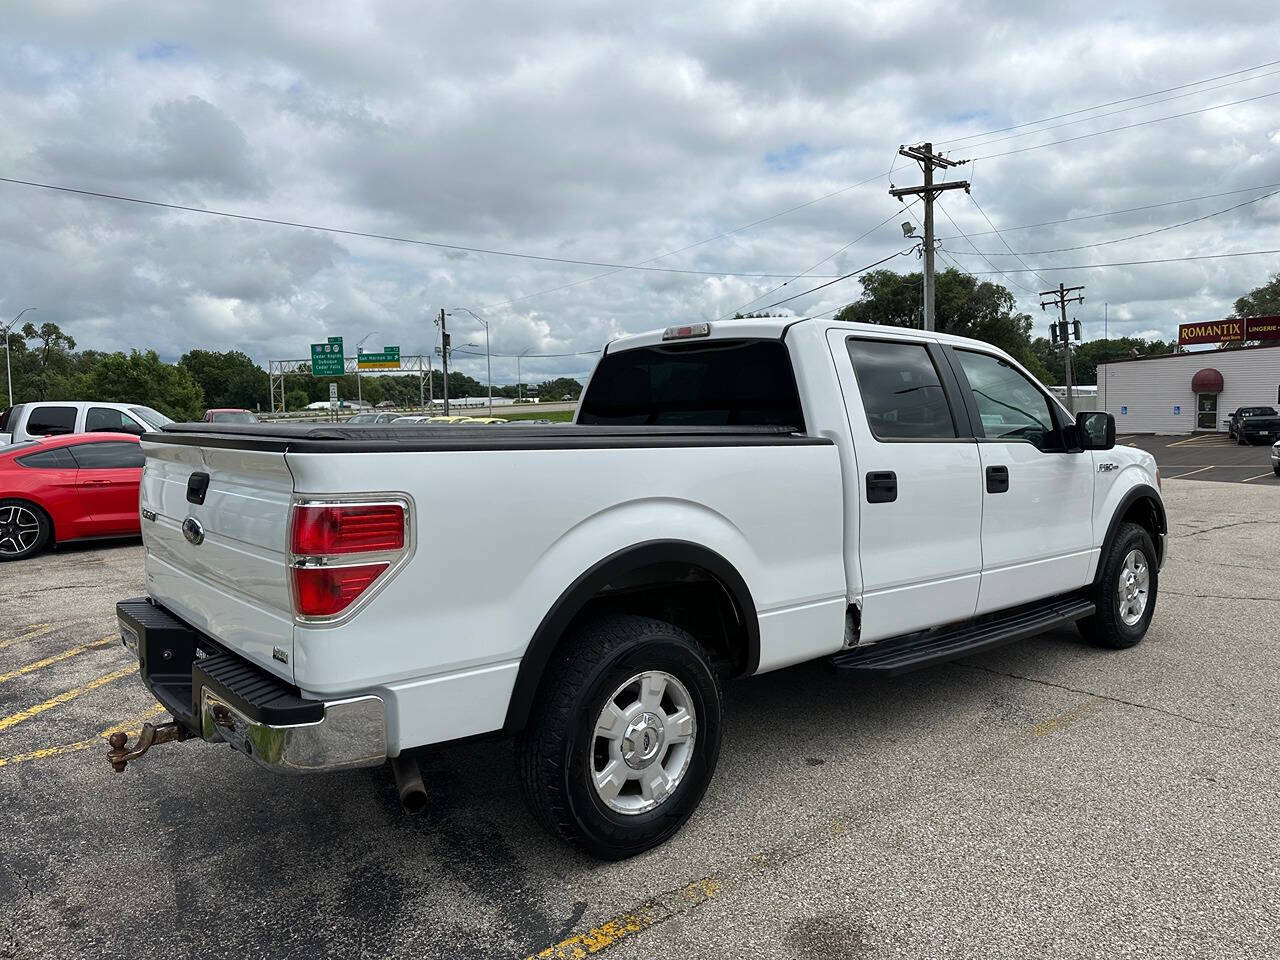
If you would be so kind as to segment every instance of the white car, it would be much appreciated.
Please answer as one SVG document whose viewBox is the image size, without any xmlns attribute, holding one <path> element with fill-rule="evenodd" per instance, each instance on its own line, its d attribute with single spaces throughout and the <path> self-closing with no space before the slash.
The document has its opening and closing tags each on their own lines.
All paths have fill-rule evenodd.
<svg viewBox="0 0 1280 960">
<path fill-rule="evenodd" d="M 1272 466 L 1276 476 L 1280 477 L 1280 440 L 1272 445 L 1270 457 Z"/>
<path fill-rule="evenodd" d="M 162 413 L 144 405 L 108 402 L 80 401 L 42 401 L 16 404 L 10 409 L 0 413 L 0 443 L 20 442 L 44 436 L 110 431 L 139 435 L 160 429 L 173 421 Z"/>
<path fill-rule="evenodd" d="M 610 342 L 585 389 L 573 426 L 374 434 L 314 425 L 228 427 L 210 435 L 189 424 L 146 437 L 141 497 L 148 596 L 117 605 L 123 640 L 139 653 L 141 678 L 175 719 L 146 741 L 183 736 L 227 743 L 269 769 L 303 773 L 392 762 L 407 806 L 427 802 L 409 750 L 422 746 L 499 733 L 516 735 L 524 793 L 543 825 L 596 857 L 625 858 L 662 842 L 680 828 L 712 782 L 722 731 L 721 682 L 823 657 L 845 672 L 885 676 L 944 662 L 1075 622 L 1087 638 L 1106 647 L 1131 647 L 1143 638 L 1154 612 L 1167 528 L 1155 460 L 1142 449 L 1115 446 L 1115 420 L 1104 412 L 1072 415 L 1015 361 L 990 344 L 924 331 L 811 319 L 761 318 L 683 325 Z M 119 770 L 139 753 L 118 734 L 111 757 Z"/>
</svg>

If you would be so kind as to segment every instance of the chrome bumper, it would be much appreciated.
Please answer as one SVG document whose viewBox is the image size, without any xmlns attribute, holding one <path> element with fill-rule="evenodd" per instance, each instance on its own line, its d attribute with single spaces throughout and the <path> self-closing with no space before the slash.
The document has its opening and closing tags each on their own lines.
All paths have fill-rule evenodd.
<svg viewBox="0 0 1280 960">
<path fill-rule="evenodd" d="M 250 720 L 206 687 L 201 692 L 200 717 L 201 736 L 207 741 L 227 743 L 262 766 L 280 773 L 302 774 L 380 765 L 387 760 L 385 704 L 380 697 L 370 695 L 326 702 L 323 718 L 315 723 L 275 726 Z"/>
</svg>

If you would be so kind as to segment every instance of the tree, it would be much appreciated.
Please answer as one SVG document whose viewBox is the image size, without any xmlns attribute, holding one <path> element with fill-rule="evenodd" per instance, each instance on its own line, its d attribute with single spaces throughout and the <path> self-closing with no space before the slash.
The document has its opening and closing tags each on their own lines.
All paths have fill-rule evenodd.
<svg viewBox="0 0 1280 960">
<path fill-rule="evenodd" d="M 1274 316 L 1280 313 L 1280 272 L 1271 277 L 1269 281 L 1236 300 L 1234 306 L 1234 317 L 1244 317 Z M 1266 340 L 1264 341 L 1255 341 L 1267 346 L 1280 347 L 1280 340 Z M 1230 344 L 1235 346 L 1244 344 Z"/>
<path fill-rule="evenodd" d="M 979 280 L 952 268 L 936 274 L 936 326 L 938 331 L 980 340 L 1001 348 L 1021 362 L 1039 379 L 1049 379 L 1048 370 L 1032 350 L 1031 334 L 1033 323 L 1029 315 L 1017 312 L 1015 296 L 1002 285 Z M 875 270 L 859 277 L 863 292 L 860 299 L 842 308 L 835 316 L 835 320 L 919 328 L 923 327 L 923 303 L 922 274 L 916 273 L 903 275 L 887 270 Z"/>
<path fill-rule="evenodd" d="M 583 388 L 582 384 L 575 379 L 562 377 L 537 384 L 537 396 L 543 401 L 559 401 L 563 397 L 567 395 L 576 401 L 579 397 Z"/>
<path fill-rule="evenodd" d="M 34 363 L 28 388 L 39 401 L 64 392 L 66 376 L 71 372 L 72 360 L 71 352 L 76 346 L 74 338 L 62 331 L 56 323 L 44 322 L 38 328 L 29 322 L 22 327 L 22 336 L 28 341 L 38 341 L 37 346 L 31 352 Z"/>
<path fill-rule="evenodd" d="M 91 369 L 78 378 L 77 393 L 97 400 L 144 404 L 152 407 L 179 421 L 199 420 L 204 408 L 204 398 L 199 384 L 185 367 L 162 362 L 154 350 L 142 352 L 135 350 L 127 355 L 121 352 L 100 355 Z"/>
<path fill-rule="evenodd" d="M 201 387 L 205 402 L 210 407 L 234 407 L 254 409 L 267 404 L 269 379 L 267 373 L 259 367 L 245 354 L 239 351 L 220 352 L 201 350 L 192 350 L 183 355 L 178 364 L 187 370 Z"/>
</svg>

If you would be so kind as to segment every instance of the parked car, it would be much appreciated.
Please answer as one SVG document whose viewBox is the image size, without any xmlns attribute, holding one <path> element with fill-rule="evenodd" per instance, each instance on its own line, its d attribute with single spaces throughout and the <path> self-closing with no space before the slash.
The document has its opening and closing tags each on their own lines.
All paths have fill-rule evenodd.
<svg viewBox="0 0 1280 960">
<path fill-rule="evenodd" d="M 212 408 L 205 411 L 202 422 L 215 423 L 256 423 L 260 420 L 253 411 L 241 408 Z"/>
<path fill-rule="evenodd" d="M 396 416 L 391 419 L 390 423 L 396 425 L 418 424 L 432 421 L 431 417 L 424 415 L 404 415 L 402 416 Z"/>
<path fill-rule="evenodd" d="M 474 422 L 474 418 L 468 416 L 458 415 L 452 415 L 444 416 L 439 415 L 435 416 L 417 418 L 423 422 L 434 424 L 453 424 Z"/>
<path fill-rule="evenodd" d="M 1232 412 L 1224 422 L 1227 426 L 1229 437 L 1233 439 L 1238 439 L 1238 430 L 1243 419 L 1254 416 L 1271 417 L 1278 416 L 1277 411 L 1274 407 L 1266 406 L 1253 406 L 1249 407 L 1241 407 Z"/>
<path fill-rule="evenodd" d="M 51 437 L 23 441 L 0 448 L 0 560 L 23 560 L 54 544 L 90 538 L 132 536 L 139 534 L 138 489 L 144 458 L 137 436 L 130 434 L 96 433 Z"/>
<path fill-rule="evenodd" d="M 465 422 L 488 425 L 499 425 L 509 423 L 506 419 L 494 417 L 468 417 Z"/>
<path fill-rule="evenodd" d="M 359 413 L 347 419 L 344 423 L 351 424 L 384 424 L 396 422 L 400 418 L 396 413 Z"/>
<path fill-rule="evenodd" d="M 1236 435 L 1238 443 L 1242 445 L 1250 445 L 1256 442 L 1267 443 L 1280 436 L 1280 415 L 1276 415 L 1273 408 L 1262 408 L 1272 410 L 1272 414 L 1258 413 L 1244 414 L 1239 420 L 1236 426 Z"/>
<path fill-rule="evenodd" d="M 147 436 L 142 496 L 147 596 L 117 604 L 122 638 L 140 657 L 140 676 L 177 724 L 159 736 L 225 741 L 265 767 L 297 773 L 392 763 L 407 808 L 428 803 L 410 751 L 420 746 L 503 732 L 515 735 L 525 798 L 544 826 L 598 858 L 630 857 L 671 837 L 699 804 L 715 770 L 722 732 L 721 682 L 823 657 L 841 671 L 883 677 L 956 659 L 1074 622 L 1091 642 L 1129 648 L 1143 639 L 1154 612 L 1167 529 L 1155 458 L 1137 447 L 1115 447 L 1115 420 L 1106 413 L 1071 414 L 1011 356 L 984 342 L 910 329 L 788 317 L 692 324 L 623 338 L 606 345 L 570 427 L 406 433 L 374 429 L 355 439 L 322 426 L 241 426 L 204 436 L 194 424 Z M 136 756 L 118 735 L 111 757 L 118 770 Z M 793 723 L 804 702 L 788 698 L 777 722 Z"/>
<path fill-rule="evenodd" d="M 1272 445 L 1270 459 L 1276 476 L 1280 478 L 1280 439 Z"/>
<path fill-rule="evenodd" d="M 160 429 L 173 421 L 162 413 L 143 405 L 106 402 L 73 401 L 43 401 L 16 404 L 0 414 L 0 444 L 21 442 L 39 437 L 103 431 L 128 433 L 138 435 Z"/>
</svg>

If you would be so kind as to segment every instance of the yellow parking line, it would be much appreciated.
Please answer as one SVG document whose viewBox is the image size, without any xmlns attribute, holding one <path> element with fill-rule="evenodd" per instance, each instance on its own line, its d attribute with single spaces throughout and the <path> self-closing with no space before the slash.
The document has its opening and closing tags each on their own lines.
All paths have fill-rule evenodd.
<svg viewBox="0 0 1280 960">
<path fill-rule="evenodd" d="M 1273 476 L 1275 471 L 1269 471 L 1269 472 L 1245 479 L 1239 482 L 1249 482 L 1266 477 Z"/>
<path fill-rule="evenodd" d="M 46 666 L 69 658 L 92 649 L 99 649 L 115 642 L 115 636 L 111 635 L 98 640 L 75 647 L 37 661 L 0 675 L 0 683 L 34 671 Z"/>
<path fill-rule="evenodd" d="M 45 623 L 37 625 L 28 632 L 19 636 L 4 641 L 0 641 L 0 649 L 28 640 L 33 639 L 48 633 L 53 629 L 53 623 Z"/>
<path fill-rule="evenodd" d="M 109 727 L 96 736 L 68 744 L 44 748 L 22 754 L 6 757 L 0 757 L 0 767 L 78 751 L 101 745 L 104 740 L 117 732 L 127 732 L 131 738 L 139 733 L 139 725 L 155 718 L 166 710 L 163 706 L 156 704 L 142 715 L 134 719 Z"/>
<path fill-rule="evenodd" d="M 1190 471 L 1186 473 L 1168 477 L 1167 479 L 1176 479 L 1186 477 L 1207 470 L 1214 469 L 1213 465 L 1205 466 Z"/>
<path fill-rule="evenodd" d="M 137 672 L 136 664 L 95 679 L 85 684 L 67 691 L 27 709 L 0 719 L 0 732 L 10 728 L 44 712 L 127 675 Z"/>
</svg>

